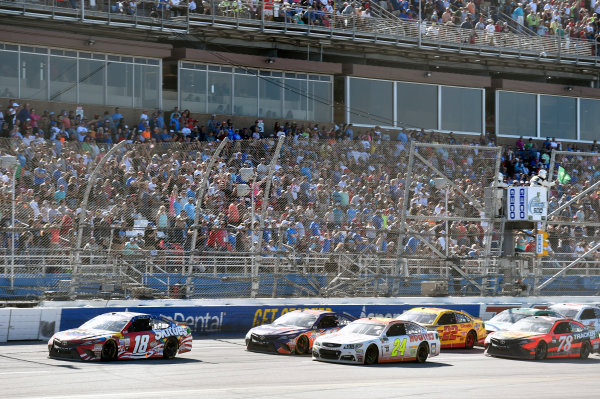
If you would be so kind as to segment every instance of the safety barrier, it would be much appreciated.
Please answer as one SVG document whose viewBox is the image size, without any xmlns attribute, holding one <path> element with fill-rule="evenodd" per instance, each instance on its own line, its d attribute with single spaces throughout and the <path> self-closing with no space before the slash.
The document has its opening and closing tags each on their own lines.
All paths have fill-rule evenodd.
<svg viewBox="0 0 600 399">
<path fill-rule="evenodd" d="M 278 317 L 293 310 L 306 308 L 338 311 L 348 313 L 356 317 L 395 317 L 414 306 L 432 306 L 465 311 L 475 316 L 487 320 L 500 311 L 513 307 L 544 307 L 552 303 L 572 302 L 585 303 L 600 303 L 598 297 L 577 297 L 516 297 L 488 298 L 484 303 L 475 298 L 430 297 L 414 298 L 363 298 L 358 302 L 352 299 L 319 299 L 313 298 L 257 301 L 239 300 L 220 301 L 202 300 L 104 301 L 100 304 L 96 301 L 50 302 L 38 308 L 0 308 L 0 342 L 26 340 L 47 340 L 54 332 L 77 327 L 96 315 L 112 311 L 127 311 L 160 314 L 173 320 L 186 323 L 191 329 L 195 337 L 215 336 L 225 334 L 243 334 L 252 327 L 271 322 Z"/>
</svg>

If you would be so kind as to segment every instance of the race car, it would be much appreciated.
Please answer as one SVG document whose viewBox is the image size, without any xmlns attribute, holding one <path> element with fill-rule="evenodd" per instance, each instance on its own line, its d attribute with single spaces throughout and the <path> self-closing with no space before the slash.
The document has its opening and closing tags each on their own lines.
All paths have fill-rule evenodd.
<svg viewBox="0 0 600 399">
<path fill-rule="evenodd" d="M 482 345 L 487 334 L 484 323 L 481 319 L 473 317 L 465 312 L 439 308 L 433 308 L 417 307 L 409 310 L 398 316 L 396 319 L 416 322 L 428 328 L 435 328 L 440 336 L 442 348 L 459 348 L 472 349 L 476 343 Z"/>
<path fill-rule="evenodd" d="M 271 324 L 266 324 L 252 328 L 245 337 L 246 346 L 247 350 L 255 350 L 272 351 L 283 354 L 305 354 L 310 353 L 314 340 L 321 335 L 337 331 L 356 319 L 348 314 L 329 311 L 303 309 L 286 313 L 277 319 Z"/>
<path fill-rule="evenodd" d="M 388 318 L 362 318 L 353 322 L 336 333 L 324 335 L 316 339 L 313 346 L 312 355 L 313 360 L 341 363 L 360 364 L 368 364 L 407 361 L 416 361 L 423 364 L 429 356 L 437 356 L 440 352 L 440 341 L 437 332 L 429 331 L 424 327 L 416 323 Z"/>
<path fill-rule="evenodd" d="M 53 335 L 48 342 L 49 357 L 92 361 L 108 361 L 126 359 L 141 359 L 159 357 L 170 359 L 179 354 L 190 351 L 192 347 L 192 337 L 190 329 L 184 325 L 178 324 L 161 316 L 130 312 L 112 312 L 97 316 L 86 322 L 78 328 L 59 332 Z"/>
<path fill-rule="evenodd" d="M 523 359 L 534 359 L 578 357 L 585 359 L 592 353 L 599 350 L 599 341 L 597 332 L 591 329 L 587 329 L 584 325 L 576 321 L 563 318 L 558 318 L 546 316 L 534 316 L 522 319 L 511 326 L 507 330 L 491 333 L 486 339 L 484 345 L 486 349 L 485 353 L 490 356 L 507 357 Z"/>
<path fill-rule="evenodd" d="M 524 318 L 532 316 L 548 316 L 560 318 L 564 316 L 556 311 L 546 309 L 526 308 L 510 308 L 499 313 L 489 320 L 485 322 L 485 328 L 487 333 L 489 333 L 501 330 L 505 330 L 518 321 Z"/>
<path fill-rule="evenodd" d="M 600 333 L 600 308 L 597 306 L 585 304 L 556 304 L 549 306 L 549 309 L 557 312 L 563 315 L 567 318 L 578 321 L 587 327 L 591 328 Z"/>
</svg>

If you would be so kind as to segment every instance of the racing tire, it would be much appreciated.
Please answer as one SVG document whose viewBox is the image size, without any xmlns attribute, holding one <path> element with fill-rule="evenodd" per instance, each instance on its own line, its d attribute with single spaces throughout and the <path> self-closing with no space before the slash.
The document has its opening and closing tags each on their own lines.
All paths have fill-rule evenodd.
<svg viewBox="0 0 600 399">
<path fill-rule="evenodd" d="M 374 364 L 378 362 L 378 349 L 376 346 L 372 345 L 366 350 L 365 354 L 364 363 L 366 365 L 370 365 Z"/>
<path fill-rule="evenodd" d="M 307 336 L 303 335 L 297 339 L 295 350 L 296 355 L 303 355 L 307 353 L 308 353 L 309 347 L 310 346 L 309 341 Z"/>
<path fill-rule="evenodd" d="M 116 342 L 113 340 L 109 340 L 104 343 L 104 344 L 101 351 L 101 360 L 105 362 L 107 362 L 112 361 L 117 359 L 118 350 Z"/>
<path fill-rule="evenodd" d="M 591 345 L 589 341 L 584 341 L 581 346 L 580 351 L 580 359 L 584 360 L 588 358 L 592 350 Z"/>
<path fill-rule="evenodd" d="M 173 359 L 176 355 L 178 351 L 179 347 L 179 346 L 178 342 L 176 338 L 171 337 L 165 342 L 163 350 L 163 358 L 166 359 Z"/>
<path fill-rule="evenodd" d="M 416 357 L 417 364 L 418 363 L 425 363 L 428 357 L 429 352 L 428 345 L 425 343 L 421 343 L 417 350 Z"/>
<path fill-rule="evenodd" d="M 546 358 L 548 348 L 546 342 L 542 341 L 538 345 L 535 350 L 535 360 L 542 360 Z"/>
<path fill-rule="evenodd" d="M 468 350 L 472 349 L 477 341 L 477 333 L 476 335 L 475 331 L 472 330 L 470 331 L 469 331 L 465 339 L 465 349 L 469 349 Z"/>
</svg>

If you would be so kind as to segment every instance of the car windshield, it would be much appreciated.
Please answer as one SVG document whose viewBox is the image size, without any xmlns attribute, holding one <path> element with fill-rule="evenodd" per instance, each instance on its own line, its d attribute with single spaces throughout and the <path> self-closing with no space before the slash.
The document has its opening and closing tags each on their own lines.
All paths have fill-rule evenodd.
<svg viewBox="0 0 600 399">
<path fill-rule="evenodd" d="M 512 309 L 507 309 L 498 314 L 488 321 L 492 324 L 496 322 L 515 323 L 520 320 L 524 318 L 528 317 L 532 315 L 532 313 L 522 312 L 517 312 L 510 310 Z"/>
<path fill-rule="evenodd" d="M 431 313 L 419 311 L 407 311 L 399 316 L 397 319 L 416 322 L 422 324 L 433 324 L 437 316 L 435 313 Z"/>
<path fill-rule="evenodd" d="M 95 317 L 80 326 L 81 329 L 93 329 L 109 331 L 117 332 L 121 332 L 126 325 L 130 320 L 122 317 L 123 316 L 109 315 L 101 315 L 96 317 Z"/>
<path fill-rule="evenodd" d="M 530 317 L 520 320 L 508 328 L 509 331 L 518 331 L 531 332 L 543 334 L 549 332 L 553 325 L 553 322 L 546 320 L 539 319 Z"/>
<path fill-rule="evenodd" d="M 551 307 L 552 310 L 557 312 L 563 315 L 567 318 L 575 318 L 578 312 L 578 309 L 571 308 L 567 307 Z"/>
<path fill-rule="evenodd" d="M 377 323 L 352 322 L 341 330 L 340 331 L 341 334 L 356 334 L 376 336 L 380 336 L 382 332 L 385 327 L 385 324 Z"/>
<path fill-rule="evenodd" d="M 315 323 L 317 319 L 317 315 L 308 313 L 294 312 L 289 312 L 275 320 L 272 324 L 279 326 L 293 326 L 305 328 L 311 328 Z"/>
</svg>

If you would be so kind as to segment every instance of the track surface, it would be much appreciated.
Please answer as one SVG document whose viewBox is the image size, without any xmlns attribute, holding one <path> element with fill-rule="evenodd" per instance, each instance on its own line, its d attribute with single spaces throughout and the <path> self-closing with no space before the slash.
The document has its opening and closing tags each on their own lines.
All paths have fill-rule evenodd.
<svg viewBox="0 0 600 399">
<path fill-rule="evenodd" d="M 587 360 L 549 360 L 538 362 L 491 358 L 484 356 L 480 347 L 470 351 L 458 350 L 446 351 L 422 365 L 413 363 L 384 364 L 365 367 L 313 362 L 310 357 L 286 356 L 247 352 L 241 338 L 216 339 L 195 340 L 193 350 L 172 360 L 143 360 L 108 363 L 88 363 L 51 359 L 47 357 L 47 346 L 43 343 L 4 344 L 0 346 L 0 385 L 2 398 L 63 398 L 67 397 L 98 398 L 312 398 L 389 398 L 408 397 L 431 398 L 559 398 L 570 397 L 599 398 L 600 355 L 594 354 Z"/>
</svg>

